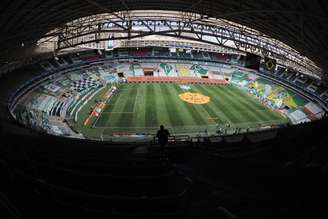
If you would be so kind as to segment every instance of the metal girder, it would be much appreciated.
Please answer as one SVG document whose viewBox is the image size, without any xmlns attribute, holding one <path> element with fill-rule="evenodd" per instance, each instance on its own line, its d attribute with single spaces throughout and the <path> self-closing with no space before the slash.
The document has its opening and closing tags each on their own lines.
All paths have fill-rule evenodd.
<svg viewBox="0 0 328 219">
<path fill-rule="evenodd" d="M 105 41 L 110 40 L 129 39 L 153 35 L 159 35 L 183 38 L 185 39 L 208 43 L 228 48 L 236 49 L 245 52 L 250 52 L 261 56 L 265 56 L 273 58 L 277 60 L 278 64 L 288 66 L 304 73 L 313 75 L 314 71 L 317 75 L 322 71 L 312 61 L 302 55 L 297 51 L 288 46 L 257 31 L 251 29 L 244 26 L 218 19 L 205 18 L 198 14 L 186 17 L 179 14 L 175 14 L 168 16 L 149 14 L 137 14 L 129 13 L 129 16 L 120 16 L 116 14 L 103 14 L 77 19 L 47 34 L 45 37 L 58 36 L 57 50 L 59 50 L 84 44 L 85 43 Z"/>
</svg>

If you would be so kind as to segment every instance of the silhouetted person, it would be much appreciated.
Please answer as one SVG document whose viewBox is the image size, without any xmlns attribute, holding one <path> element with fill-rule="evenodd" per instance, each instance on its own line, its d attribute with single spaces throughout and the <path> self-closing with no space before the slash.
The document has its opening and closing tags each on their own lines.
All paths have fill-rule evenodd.
<svg viewBox="0 0 328 219">
<path fill-rule="evenodd" d="M 164 150 L 165 145 L 168 143 L 168 138 L 170 135 L 169 131 L 166 128 L 165 130 L 163 125 L 161 125 L 160 128 L 160 130 L 158 130 L 157 135 L 158 141 L 160 145 L 160 149 L 162 153 Z"/>
</svg>

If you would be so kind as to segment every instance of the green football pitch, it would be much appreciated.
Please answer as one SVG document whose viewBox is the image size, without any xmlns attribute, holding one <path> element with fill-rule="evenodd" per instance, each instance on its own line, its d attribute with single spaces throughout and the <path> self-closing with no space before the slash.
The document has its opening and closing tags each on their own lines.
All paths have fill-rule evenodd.
<svg viewBox="0 0 328 219">
<path fill-rule="evenodd" d="M 155 134 L 161 124 L 162 124 L 174 134 L 188 134 L 193 135 L 202 132 L 206 129 L 208 133 L 215 133 L 219 127 L 223 127 L 229 122 L 232 127 L 249 128 L 270 125 L 286 124 L 288 121 L 278 113 L 271 110 L 262 104 L 255 98 L 240 89 L 230 85 L 212 85 L 196 84 L 188 85 L 190 90 L 184 90 L 177 84 L 144 83 L 140 84 L 121 84 L 116 94 L 110 100 L 106 100 L 106 105 L 100 116 L 92 121 L 90 125 L 84 127 L 79 121 L 76 128 L 80 131 L 87 137 L 95 138 L 120 133 L 130 134 L 140 133 Z M 187 92 L 201 94 L 210 98 L 209 102 L 205 104 L 199 104 L 189 103 L 182 100 L 178 95 Z M 86 118 L 87 114 L 86 112 L 79 115 L 81 122 Z M 91 103 L 85 107 L 89 108 L 93 104 Z"/>
</svg>

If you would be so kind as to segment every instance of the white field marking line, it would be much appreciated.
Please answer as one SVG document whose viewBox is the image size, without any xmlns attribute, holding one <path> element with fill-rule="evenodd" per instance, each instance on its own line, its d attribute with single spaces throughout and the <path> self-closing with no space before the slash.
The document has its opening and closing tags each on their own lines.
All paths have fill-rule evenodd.
<svg viewBox="0 0 328 219">
<path fill-rule="evenodd" d="M 120 91 L 127 91 L 132 89 L 130 88 L 122 88 L 124 89 L 120 89 Z"/>
<path fill-rule="evenodd" d="M 223 115 L 223 117 L 225 117 L 227 121 L 231 122 L 231 120 L 224 111 L 220 108 L 217 112 L 218 112 L 218 113 Z M 196 87 L 192 88 L 198 92 L 198 93 L 202 93 L 200 89 Z M 204 88 L 208 93 L 212 93 L 209 91 L 208 92 L 208 88 Z M 204 109 L 208 115 L 210 117 L 211 117 L 208 112 Z"/>
<path fill-rule="evenodd" d="M 266 124 L 270 124 L 273 122 L 279 122 L 283 123 L 282 120 L 266 120 L 268 121 L 258 122 L 253 122 L 237 123 L 233 123 L 231 124 L 235 126 L 240 125 L 251 125 Z M 114 128 L 118 129 L 123 128 L 127 129 L 140 128 L 145 128 L 143 129 L 152 128 L 160 128 L 157 126 L 147 126 L 149 127 L 141 126 L 134 126 L 126 127 L 122 126 L 118 127 L 103 126 L 101 127 L 95 127 L 98 128 Z M 208 125 L 201 125 L 177 126 L 164 126 L 167 128 L 172 128 L 170 129 L 177 128 L 181 128 L 186 127 L 184 128 L 201 127 L 215 127 L 218 125 L 216 124 L 214 125 L 210 124 Z M 225 123 L 221 123 L 219 124 L 223 124 Z M 231 128 L 235 128 L 237 127 L 233 127 Z"/>
<path fill-rule="evenodd" d="M 258 109 L 256 110 L 250 110 L 253 111 L 272 111 L 269 109 Z"/>
<path fill-rule="evenodd" d="M 98 123 L 98 121 L 102 115 L 104 111 L 104 108 L 100 113 L 96 119 L 97 120 L 93 123 L 92 128 L 95 128 L 97 123 Z M 109 100 L 109 98 L 107 98 L 104 104 L 105 104 L 105 108 L 106 106 L 106 105 Z M 112 88 L 110 88 L 106 91 L 109 92 L 109 90 Z"/>
<path fill-rule="evenodd" d="M 133 114 L 136 112 L 104 112 L 101 114 Z"/>
<path fill-rule="evenodd" d="M 134 102 L 133 111 L 127 112 L 112 111 L 112 112 L 103 111 L 102 114 L 133 114 L 135 113 L 136 103 L 138 100 L 139 95 L 139 91 L 137 89 L 137 93 L 136 98 Z M 107 104 L 107 101 L 106 102 Z"/>
<path fill-rule="evenodd" d="M 134 103 L 133 110 L 132 112 L 105 112 L 103 109 L 100 114 L 97 118 L 95 122 L 92 127 L 93 128 L 106 128 L 106 126 L 104 127 L 99 127 L 95 125 L 99 122 L 98 121 L 102 115 L 103 114 L 134 114 L 135 112 L 135 108 L 136 102 L 138 98 L 138 95 L 139 93 L 137 89 L 136 101 L 135 99 Z M 109 99 L 110 98 L 106 99 L 105 104 L 106 105 L 109 100 Z M 126 89 L 126 90 L 130 90 L 131 88 L 130 89 Z M 117 91 L 119 92 L 122 90 Z"/>
<path fill-rule="evenodd" d="M 99 89 L 93 93 L 91 91 L 91 95 L 87 96 L 86 100 L 84 101 L 83 102 L 79 107 L 75 113 L 74 120 L 75 118 L 77 122 L 78 113 L 79 114 L 82 109 L 83 108 L 84 108 L 89 101 L 101 91 L 106 88 L 104 87 L 103 87 Z"/>
</svg>

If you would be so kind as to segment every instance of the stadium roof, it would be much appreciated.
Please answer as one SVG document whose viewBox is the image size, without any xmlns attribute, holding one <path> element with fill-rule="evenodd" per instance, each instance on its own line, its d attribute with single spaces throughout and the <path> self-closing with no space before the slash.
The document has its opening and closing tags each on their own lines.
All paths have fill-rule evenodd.
<svg viewBox="0 0 328 219">
<path fill-rule="evenodd" d="M 110 1 L 106 0 L 3 0 L 0 4 L 1 16 L 0 23 L 1 27 L 0 31 L 1 35 L 0 45 L 2 62 L 9 57 L 18 56 L 21 52 L 22 47 L 25 50 L 36 43 L 44 34 L 57 27 L 65 23 L 78 18 L 95 14 L 107 12 L 134 10 L 145 10 L 150 9 L 188 11 L 208 15 L 212 17 L 223 18 L 253 28 L 262 32 L 287 44 L 315 62 L 328 73 L 328 45 L 327 41 L 328 37 L 328 4 L 323 0 L 315 0 L 311 1 L 303 0 L 291 0 L 287 1 L 279 0 L 274 1 L 270 0 L 251 0 L 247 1 L 227 0 L 120 0 L 114 0 Z"/>
</svg>

